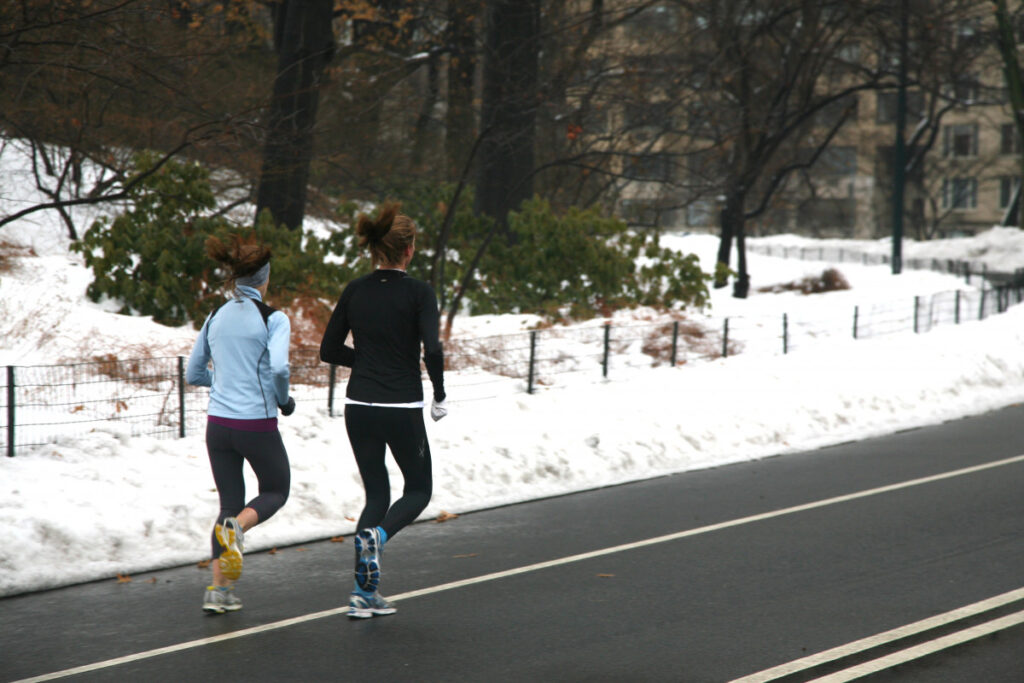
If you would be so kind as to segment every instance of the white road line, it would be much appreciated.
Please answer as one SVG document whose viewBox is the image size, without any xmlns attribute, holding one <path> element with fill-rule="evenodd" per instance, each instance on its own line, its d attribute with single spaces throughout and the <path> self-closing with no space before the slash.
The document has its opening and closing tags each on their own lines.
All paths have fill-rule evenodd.
<svg viewBox="0 0 1024 683">
<path fill-rule="evenodd" d="M 885 670 L 948 648 L 1024 623 L 1024 610 L 927 642 L 817 679 L 810 683 L 842 683 Z"/>
<path fill-rule="evenodd" d="M 390 600 L 396 602 L 564 565 L 747 524 L 908 488 L 987 470 L 1024 461 L 1024 454 L 1013 457 L 890 485 L 879 487 L 750 516 L 630 543 L 493 573 L 390 596 Z M 35 683 L 113 667 L 154 657 L 275 630 L 346 613 L 349 607 L 343 606 L 211 637 L 194 640 L 28 678 L 13 683 Z"/>
<path fill-rule="evenodd" d="M 1016 601 L 1024 599 L 1024 587 L 996 596 L 932 617 L 906 625 L 770 668 L 735 680 L 730 683 L 765 683 L 886 644 L 998 608 Z"/>
</svg>

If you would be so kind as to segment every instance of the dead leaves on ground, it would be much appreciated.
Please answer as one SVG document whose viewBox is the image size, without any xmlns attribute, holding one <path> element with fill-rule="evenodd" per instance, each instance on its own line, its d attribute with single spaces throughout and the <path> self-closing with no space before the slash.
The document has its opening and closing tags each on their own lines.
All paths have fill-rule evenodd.
<svg viewBox="0 0 1024 683">
<path fill-rule="evenodd" d="M 441 510 L 435 520 L 435 522 L 440 523 L 449 521 L 455 519 L 460 515 Z"/>
</svg>

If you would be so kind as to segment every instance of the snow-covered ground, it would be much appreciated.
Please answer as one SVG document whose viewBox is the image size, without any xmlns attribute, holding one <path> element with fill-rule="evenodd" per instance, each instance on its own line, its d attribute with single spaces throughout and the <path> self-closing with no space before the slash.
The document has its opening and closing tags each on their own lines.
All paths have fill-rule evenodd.
<svg viewBox="0 0 1024 683">
<path fill-rule="evenodd" d="M 727 290 L 715 290 L 710 314 L 691 318 L 714 330 L 723 318 L 775 321 L 784 313 L 795 321 L 844 321 L 812 326 L 814 343 L 801 343 L 787 356 L 773 345 L 749 343 L 738 355 L 724 359 L 690 357 L 680 367 L 646 367 L 615 355 L 607 381 L 596 371 L 555 377 L 528 396 L 520 379 L 496 378 L 488 398 L 470 395 L 472 383 L 449 374 L 451 415 L 428 428 L 434 465 L 434 496 L 422 519 L 674 473 L 803 450 L 975 414 L 1024 400 L 1024 306 L 979 322 L 938 325 L 924 336 L 907 330 L 853 341 L 847 321 L 854 306 L 909 305 L 915 296 L 972 288 L 953 275 L 911 270 L 893 277 L 886 266 L 838 265 L 852 289 L 817 295 L 755 293 L 746 300 L 732 299 Z M 0 459 L 0 596 L 199 561 L 207 555 L 209 529 L 218 506 L 201 434 L 171 440 L 134 436 L 121 424 L 99 422 L 87 436 L 68 436 L 48 445 L 19 449 L 17 457 Z M 124 317 L 83 297 L 89 276 L 78 255 L 69 255 L 58 222 L 39 216 L 0 229 L 8 269 L 0 274 L 0 365 L 48 364 L 110 353 L 123 358 L 143 349 L 168 355 L 188 353 L 195 330 L 160 326 L 147 319 Z M 302 401 L 296 414 L 279 422 L 292 465 L 292 496 L 278 515 L 246 535 L 247 548 L 254 551 L 352 532 L 364 498 L 341 418 L 330 418 L 321 402 Z M 906 246 L 905 257 L 938 249 L 943 258 L 989 259 L 992 269 L 1011 270 L 1024 265 L 1024 232 L 996 228 L 976 238 Z M 749 255 L 754 290 L 818 273 L 830 264 Z M 456 339 L 521 333 L 536 322 L 531 316 L 488 316 L 456 319 Z M 709 270 L 717 244 L 711 236 L 667 236 L 666 245 L 698 254 Z M 651 321 L 651 310 L 616 314 L 615 326 Z M 813 247 L 820 243 L 793 235 L 769 239 Z M 876 242 L 843 243 L 850 248 L 881 249 Z M 0 214 L 10 213 L 9 197 L 0 196 Z M 547 347 L 571 343 L 551 334 Z M 393 469 L 393 482 L 400 492 L 401 476 Z M 300 398 L 312 390 L 295 387 Z"/>
</svg>

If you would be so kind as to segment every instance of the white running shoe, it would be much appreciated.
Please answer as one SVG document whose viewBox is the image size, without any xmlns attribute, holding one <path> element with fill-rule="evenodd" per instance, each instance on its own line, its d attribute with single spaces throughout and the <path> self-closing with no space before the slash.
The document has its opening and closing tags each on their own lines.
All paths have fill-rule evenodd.
<svg viewBox="0 0 1024 683">
<path fill-rule="evenodd" d="M 212 585 L 207 587 L 202 606 L 204 612 L 216 614 L 222 614 L 227 611 L 236 611 L 242 609 L 242 601 L 233 592 L 233 587 L 217 587 Z"/>
<path fill-rule="evenodd" d="M 226 579 L 233 581 L 239 579 L 242 573 L 243 562 L 244 536 L 241 526 L 236 517 L 229 517 L 224 520 L 223 525 L 215 525 L 215 535 L 223 550 L 218 560 L 222 575 Z"/>
<path fill-rule="evenodd" d="M 365 595 L 358 592 L 351 592 L 348 616 L 351 618 L 370 618 L 376 616 L 381 616 L 394 614 L 397 610 L 394 606 L 376 592 L 369 595 Z"/>
</svg>

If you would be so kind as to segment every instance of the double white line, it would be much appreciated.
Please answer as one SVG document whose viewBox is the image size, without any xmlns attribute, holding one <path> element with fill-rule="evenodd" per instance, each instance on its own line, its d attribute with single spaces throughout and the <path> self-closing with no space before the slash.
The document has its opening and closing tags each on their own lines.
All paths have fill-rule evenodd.
<svg viewBox="0 0 1024 683">
<path fill-rule="evenodd" d="M 884 632 L 737 679 L 730 683 L 765 683 L 870 650 L 874 648 L 951 624 L 957 621 L 985 613 L 1024 599 L 1024 587 L 942 614 Z M 1017 625 L 1024 623 L 1024 611 L 1019 611 L 862 663 L 822 677 L 813 679 L 812 683 L 838 683 L 854 680 Z"/>
</svg>

